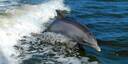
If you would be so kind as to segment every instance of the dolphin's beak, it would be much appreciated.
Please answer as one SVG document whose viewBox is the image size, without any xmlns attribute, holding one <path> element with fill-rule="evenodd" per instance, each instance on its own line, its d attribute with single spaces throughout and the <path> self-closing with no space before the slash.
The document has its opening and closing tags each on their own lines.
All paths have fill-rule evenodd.
<svg viewBox="0 0 128 64">
<path fill-rule="evenodd" d="M 96 39 L 93 38 L 87 43 L 91 44 L 89 46 L 95 49 L 96 49 L 96 51 L 100 52 L 101 50 L 101 49 L 98 44 L 96 40 Z"/>
<path fill-rule="evenodd" d="M 93 48 L 97 50 L 95 51 L 101 52 L 101 48 L 97 45 L 89 45 Z"/>
<path fill-rule="evenodd" d="M 97 39 L 91 38 L 87 40 L 84 40 L 87 42 L 85 43 L 84 44 L 93 48 L 97 51 L 100 52 L 101 50 L 100 46 L 99 48 L 97 41 L 95 40 Z"/>
</svg>

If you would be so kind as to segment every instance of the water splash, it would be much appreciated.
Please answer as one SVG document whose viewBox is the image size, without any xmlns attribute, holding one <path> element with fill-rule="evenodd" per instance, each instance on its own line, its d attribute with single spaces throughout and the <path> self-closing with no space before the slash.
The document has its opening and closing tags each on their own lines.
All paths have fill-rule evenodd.
<svg viewBox="0 0 128 64">
<path fill-rule="evenodd" d="M 31 32 L 37 33 L 43 30 L 44 29 L 46 28 L 42 26 L 42 24 L 47 22 L 51 19 L 49 18 L 54 18 L 56 15 L 55 10 L 57 9 L 66 10 L 70 10 L 63 4 L 63 0 L 51 0 L 49 1 L 41 4 L 35 5 L 24 5 L 11 8 L 9 8 L 5 9 L 2 15 L 0 15 L 0 42 L 1 52 L 3 53 L 3 57 L 7 59 L 3 62 L 6 62 L 10 64 L 18 64 L 17 60 L 13 58 L 20 52 L 16 52 L 13 46 L 17 44 L 17 40 L 19 40 L 22 36 L 27 35 L 29 36 Z"/>
<path fill-rule="evenodd" d="M 88 57 L 84 57 L 80 56 L 79 51 L 78 53 L 79 49 L 77 45 L 76 47 L 77 42 L 74 42 L 69 38 L 63 35 L 51 32 L 46 32 L 39 34 L 35 34 L 29 37 L 30 36 L 24 36 L 24 38 L 20 40 L 18 44 L 15 46 L 16 50 L 20 52 L 19 57 L 18 55 L 19 61 L 20 62 L 22 63 L 20 64 L 99 64 L 96 62 L 91 62 L 87 61 L 90 59 Z"/>
</svg>

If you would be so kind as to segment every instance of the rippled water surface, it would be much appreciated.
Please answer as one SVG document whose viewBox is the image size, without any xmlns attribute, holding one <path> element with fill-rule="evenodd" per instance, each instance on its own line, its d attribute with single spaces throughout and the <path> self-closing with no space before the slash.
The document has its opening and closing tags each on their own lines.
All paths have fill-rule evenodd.
<svg viewBox="0 0 128 64">
<path fill-rule="evenodd" d="M 71 1 L 67 0 L 65 2 L 70 8 L 71 6 L 71 16 L 74 16 L 75 19 L 76 17 L 78 21 L 83 24 L 87 25 L 94 34 L 94 36 L 95 34 L 97 39 L 103 40 L 103 42 L 98 42 L 101 43 L 102 52 L 98 53 L 97 53 L 86 48 L 87 54 L 90 55 L 90 54 L 96 56 L 102 64 L 127 64 L 128 62 L 128 4 L 127 0 L 69 0 Z"/>
</svg>

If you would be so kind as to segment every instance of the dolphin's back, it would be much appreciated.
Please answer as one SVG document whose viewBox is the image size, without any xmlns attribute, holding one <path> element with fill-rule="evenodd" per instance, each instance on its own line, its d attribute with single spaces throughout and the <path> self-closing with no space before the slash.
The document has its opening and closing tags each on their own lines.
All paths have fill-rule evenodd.
<svg viewBox="0 0 128 64">
<path fill-rule="evenodd" d="M 72 39 L 80 42 L 81 41 L 83 41 L 83 38 L 88 39 L 90 37 L 90 33 L 87 27 L 82 26 L 78 23 L 73 21 L 74 22 L 67 20 L 69 19 L 58 19 L 56 20 L 50 25 L 46 31 L 54 32 L 59 33 L 60 33 L 69 37 L 72 38 Z"/>
</svg>

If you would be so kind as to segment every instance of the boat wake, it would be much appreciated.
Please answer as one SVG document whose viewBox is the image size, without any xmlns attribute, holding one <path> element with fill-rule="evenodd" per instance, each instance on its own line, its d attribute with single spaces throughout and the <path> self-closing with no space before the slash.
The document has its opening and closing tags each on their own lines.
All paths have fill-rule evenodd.
<svg viewBox="0 0 128 64">
<path fill-rule="evenodd" d="M 76 48 L 72 48 L 75 43 L 73 43 L 69 44 L 70 39 L 62 35 L 61 36 L 57 34 L 51 33 L 45 33 L 39 34 L 46 28 L 45 23 L 49 22 L 52 17 L 53 19 L 56 15 L 56 11 L 57 9 L 64 10 L 71 10 L 66 6 L 64 5 L 63 0 L 50 0 L 46 2 L 43 2 L 40 4 L 33 5 L 29 4 L 23 4 L 16 2 L 19 0 L 1 0 L 0 3 L 0 64 L 71 64 L 69 63 L 76 64 L 82 64 L 82 62 L 87 62 L 88 60 L 88 58 L 83 58 L 79 59 L 75 56 L 78 56 L 77 50 L 77 46 Z M 95 62 L 93 63 L 98 63 L 96 62 Z M 68 47 L 67 45 L 68 43 Z M 48 37 L 49 36 L 51 37 Z M 82 59 L 84 60 L 81 60 Z"/>
</svg>

